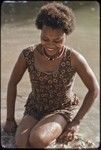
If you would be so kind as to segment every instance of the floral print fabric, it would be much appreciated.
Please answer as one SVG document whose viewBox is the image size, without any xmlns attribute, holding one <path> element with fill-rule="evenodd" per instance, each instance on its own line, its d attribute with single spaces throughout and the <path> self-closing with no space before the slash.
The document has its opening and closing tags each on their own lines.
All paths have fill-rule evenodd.
<svg viewBox="0 0 101 150">
<path fill-rule="evenodd" d="M 75 114 L 75 111 L 78 105 L 78 99 L 75 93 L 74 95 L 71 89 L 76 72 L 74 68 L 71 65 L 71 51 L 69 48 L 65 47 L 64 55 L 60 63 L 58 70 L 49 74 L 45 72 L 42 72 L 36 69 L 34 63 L 34 52 L 36 49 L 32 46 L 23 50 L 22 53 L 21 53 L 26 61 L 30 78 L 32 89 L 31 93 L 29 95 L 25 106 L 25 110 L 24 115 L 30 115 L 34 117 L 38 120 L 39 120 L 46 115 L 53 113 L 54 114 L 58 113 L 62 115 L 66 118 L 67 121 L 71 121 L 69 120 L 72 119 Z"/>
</svg>

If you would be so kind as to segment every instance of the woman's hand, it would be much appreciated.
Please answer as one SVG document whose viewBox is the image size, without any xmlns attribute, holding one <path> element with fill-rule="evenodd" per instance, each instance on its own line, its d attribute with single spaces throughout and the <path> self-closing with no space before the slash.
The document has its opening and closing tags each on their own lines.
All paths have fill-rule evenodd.
<svg viewBox="0 0 101 150">
<path fill-rule="evenodd" d="M 74 138 L 75 133 L 78 132 L 79 128 L 79 123 L 75 122 L 77 121 L 73 121 L 71 122 L 70 122 L 65 130 L 61 136 L 60 134 L 60 138 L 59 136 L 58 140 L 64 140 L 68 141 L 68 142 L 73 140 Z"/>
<path fill-rule="evenodd" d="M 11 133 L 15 133 L 17 128 L 17 124 L 15 120 L 7 120 L 4 126 L 4 128 L 3 128 L 6 133 L 10 134 Z"/>
</svg>

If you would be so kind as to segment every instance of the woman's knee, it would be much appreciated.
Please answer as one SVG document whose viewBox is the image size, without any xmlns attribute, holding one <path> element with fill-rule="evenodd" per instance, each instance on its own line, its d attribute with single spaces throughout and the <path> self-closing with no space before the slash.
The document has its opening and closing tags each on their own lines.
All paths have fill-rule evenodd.
<svg viewBox="0 0 101 150">
<path fill-rule="evenodd" d="M 15 146 L 19 148 L 25 148 L 28 144 L 28 140 L 30 133 L 30 132 L 32 128 L 36 123 L 36 120 L 35 120 L 29 116 L 25 116 L 20 123 L 17 129 L 15 137 Z"/>
<path fill-rule="evenodd" d="M 41 133 L 37 130 L 36 130 L 32 132 L 29 137 L 29 141 L 30 145 L 34 148 L 43 148 L 49 145 L 49 141 L 47 138 L 47 141 L 42 133 Z"/>
</svg>

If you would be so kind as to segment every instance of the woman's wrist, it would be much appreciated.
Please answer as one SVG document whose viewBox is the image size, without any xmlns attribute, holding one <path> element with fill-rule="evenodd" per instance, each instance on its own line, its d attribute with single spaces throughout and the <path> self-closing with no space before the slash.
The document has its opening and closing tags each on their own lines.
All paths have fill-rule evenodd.
<svg viewBox="0 0 101 150">
<path fill-rule="evenodd" d="M 71 121 L 74 122 L 76 123 L 74 124 L 80 124 L 81 120 L 77 118 L 75 118 Z"/>
</svg>

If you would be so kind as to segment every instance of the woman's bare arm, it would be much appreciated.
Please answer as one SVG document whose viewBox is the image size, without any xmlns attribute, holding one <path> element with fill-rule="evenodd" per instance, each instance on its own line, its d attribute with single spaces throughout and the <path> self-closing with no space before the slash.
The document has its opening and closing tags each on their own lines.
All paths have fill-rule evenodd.
<svg viewBox="0 0 101 150">
<path fill-rule="evenodd" d="M 91 107 L 99 92 L 99 86 L 96 78 L 93 72 L 85 59 L 82 55 L 76 52 L 74 52 L 72 57 L 74 65 L 73 63 L 73 65 L 75 68 L 78 74 L 85 85 L 87 87 L 88 91 L 85 97 L 82 105 L 75 118 L 74 119 L 75 121 L 79 121 L 83 118 L 90 108 Z"/>
<path fill-rule="evenodd" d="M 85 97 L 82 105 L 78 112 L 72 121 L 68 124 L 67 125 L 66 131 L 59 137 L 59 141 L 60 140 L 63 138 L 69 141 L 73 140 L 74 137 L 74 133 L 79 130 L 78 129 L 80 122 L 91 107 L 94 101 L 98 94 L 99 90 L 99 86 L 96 78 L 93 72 L 89 66 L 87 62 L 83 56 L 77 52 L 73 50 L 71 54 L 71 63 L 72 65 L 76 70 L 81 79 L 85 85 L 87 87 L 88 91 Z M 82 93 L 82 88 L 81 91 Z"/>
<path fill-rule="evenodd" d="M 14 118 L 15 112 L 15 104 L 17 89 L 17 85 L 21 79 L 23 75 L 27 68 L 27 65 L 25 60 L 22 55 L 20 55 L 15 65 L 13 70 L 8 84 L 7 95 L 7 118 L 5 119 L 10 120 L 14 120 L 15 116 Z"/>
</svg>

